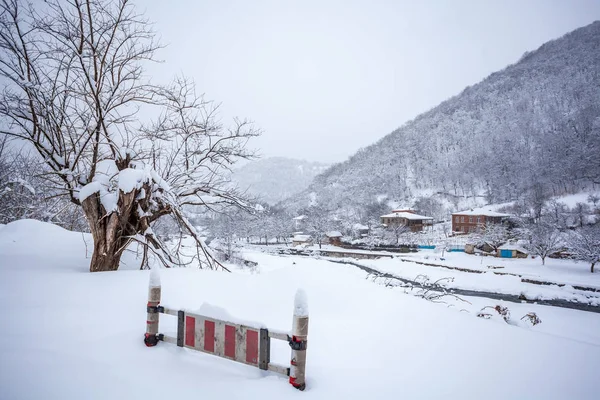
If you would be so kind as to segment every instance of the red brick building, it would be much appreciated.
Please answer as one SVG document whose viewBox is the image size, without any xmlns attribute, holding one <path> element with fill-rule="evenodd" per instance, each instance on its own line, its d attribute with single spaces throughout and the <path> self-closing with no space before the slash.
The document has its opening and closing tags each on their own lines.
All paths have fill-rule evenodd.
<svg viewBox="0 0 600 400">
<path fill-rule="evenodd" d="M 511 215 L 509 215 L 482 208 L 480 208 L 454 213 L 452 215 L 452 231 L 455 232 L 470 233 L 475 231 L 489 223 L 500 223 Z"/>
</svg>

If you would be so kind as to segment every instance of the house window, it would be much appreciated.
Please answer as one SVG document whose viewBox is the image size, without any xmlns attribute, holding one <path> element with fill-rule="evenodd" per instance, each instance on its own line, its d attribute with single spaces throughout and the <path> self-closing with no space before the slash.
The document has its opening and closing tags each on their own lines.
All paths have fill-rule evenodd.
<svg viewBox="0 0 600 400">
<path fill-rule="evenodd" d="M 473 223 L 473 217 L 469 217 L 469 223 Z"/>
<path fill-rule="evenodd" d="M 465 222 L 465 217 L 463 216 L 461 216 L 461 222 L 465 223 L 463 222 Z"/>
<path fill-rule="evenodd" d="M 479 215 L 477 218 L 477 223 L 481 223 L 481 218 Z"/>
</svg>

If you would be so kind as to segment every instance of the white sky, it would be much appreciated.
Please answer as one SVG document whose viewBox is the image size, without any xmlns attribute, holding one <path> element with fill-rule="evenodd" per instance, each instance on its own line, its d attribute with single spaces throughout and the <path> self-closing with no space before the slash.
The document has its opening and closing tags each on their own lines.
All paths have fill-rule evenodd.
<svg viewBox="0 0 600 400">
<path fill-rule="evenodd" d="M 327 162 L 341 162 L 362 147 L 368 146 L 404 123 L 487 76 L 491 73 L 517 61 L 524 52 L 535 49 L 545 42 L 600 18 L 600 0 L 544 0 L 314 1 L 138 0 L 137 4 L 156 25 L 156 30 L 167 47 L 157 55 L 166 62 L 149 68 L 156 82 L 163 82 L 180 73 L 193 77 L 200 91 L 208 98 L 222 103 L 223 121 L 235 116 L 252 118 L 263 130 L 264 135 L 251 144 L 265 156 L 282 156 Z"/>
</svg>

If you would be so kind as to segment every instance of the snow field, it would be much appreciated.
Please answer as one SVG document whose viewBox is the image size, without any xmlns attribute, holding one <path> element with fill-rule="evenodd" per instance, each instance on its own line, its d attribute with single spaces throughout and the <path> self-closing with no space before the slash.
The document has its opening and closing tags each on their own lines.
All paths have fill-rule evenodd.
<svg viewBox="0 0 600 400">
<path fill-rule="evenodd" d="M 359 269 L 308 258 L 250 254 L 259 264 L 258 273 L 228 273 L 189 269 L 160 270 L 163 305 L 197 311 L 212 303 L 237 318 L 256 321 L 272 329 L 290 330 L 296 289 L 304 289 L 310 310 L 307 362 L 307 391 L 298 393 L 284 378 L 251 367 L 163 343 L 152 349 L 143 345 L 149 271 L 124 271 L 89 274 L 82 235 L 38 222 L 19 221 L 0 228 L 0 302 L 5 306 L 1 320 L 5 338 L 0 343 L 0 386 L 3 399 L 94 399 L 200 397 L 209 399 L 300 398 L 304 399 L 425 398 L 497 399 L 516 398 L 539 399 L 596 399 L 598 387 L 596 376 L 600 360 L 600 342 L 596 336 L 600 326 L 599 314 L 535 306 L 544 322 L 530 330 L 480 318 L 371 283 Z M 289 350 L 285 344 L 274 348 L 273 362 L 289 364 Z M 174 328 L 175 318 L 161 315 L 161 332 Z M 561 324 L 587 329 L 590 338 L 562 328 Z"/>
</svg>

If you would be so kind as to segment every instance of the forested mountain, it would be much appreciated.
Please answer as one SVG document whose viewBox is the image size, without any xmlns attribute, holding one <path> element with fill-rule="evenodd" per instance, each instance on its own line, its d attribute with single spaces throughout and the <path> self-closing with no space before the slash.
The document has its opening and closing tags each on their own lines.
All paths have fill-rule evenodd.
<svg viewBox="0 0 600 400">
<path fill-rule="evenodd" d="M 479 196 L 481 201 L 493 203 L 525 198 L 535 201 L 546 196 L 573 192 L 594 184 L 600 184 L 600 23 L 598 21 L 543 45 L 537 50 L 524 54 L 518 62 L 490 76 L 407 123 L 369 147 L 360 150 L 347 161 L 333 166 L 316 178 L 310 188 L 284 203 L 291 209 L 303 208 L 313 201 L 332 210 L 361 207 L 383 197 L 406 205 L 423 195 L 434 195 L 456 200 Z"/>
<path fill-rule="evenodd" d="M 313 180 L 315 176 L 325 171 L 328 165 L 314 162 L 278 157 L 263 159 L 249 163 L 233 171 L 232 178 L 233 182 L 237 184 L 241 190 L 245 190 L 250 196 L 255 196 L 268 203 L 273 204 L 302 191 L 308 187 Z"/>
</svg>

